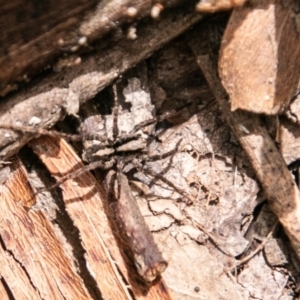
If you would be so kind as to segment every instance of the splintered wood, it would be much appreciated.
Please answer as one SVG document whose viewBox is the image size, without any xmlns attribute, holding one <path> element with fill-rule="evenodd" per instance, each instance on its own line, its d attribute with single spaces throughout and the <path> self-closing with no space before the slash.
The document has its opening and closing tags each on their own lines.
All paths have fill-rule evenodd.
<svg viewBox="0 0 300 300">
<path fill-rule="evenodd" d="M 17 159 L 15 159 L 12 165 L 12 171 L 11 176 L 2 187 L 0 206 L 1 220 L 0 232 L 2 240 L 0 254 L 1 266 L 1 276 L 10 288 L 12 293 L 16 299 L 91 299 L 86 289 L 83 284 L 82 280 L 76 272 L 74 266 L 66 255 L 60 241 L 56 236 L 53 226 L 41 212 L 29 210 L 29 201 L 23 202 L 33 196 L 33 192 L 26 179 L 26 172 Z"/>
<path fill-rule="evenodd" d="M 104 298 L 119 299 L 131 299 L 128 289 L 119 273 L 119 270 L 127 280 L 131 282 L 127 269 L 110 227 L 108 217 L 105 213 L 105 205 L 103 202 L 103 189 L 90 173 L 85 173 L 78 178 L 64 182 L 61 186 L 63 191 L 66 208 L 75 225 L 79 229 L 83 245 L 86 252 L 86 260 Z M 79 168 L 84 165 L 68 145 L 62 140 L 45 137 L 31 143 L 31 147 L 41 158 L 49 170 L 53 175 L 65 173 L 68 165 L 70 172 L 75 166 Z M 170 299 L 167 288 L 162 281 L 151 287 L 146 296 L 142 296 L 142 293 L 138 290 L 138 286 L 134 286 L 133 289 L 138 299 Z M 160 290 L 163 285 L 165 293 Z M 117 266 L 114 261 L 118 262 Z"/>
<path fill-rule="evenodd" d="M 0 231 L 3 243 L 0 252 L 0 258 L 2 262 L 1 275 L 16 299 L 45 299 L 91 299 L 100 295 L 90 296 L 76 270 L 71 258 L 66 255 L 63 244 L 57 236 L 56 231 L 53 226 L 41 211 L 29 210 L 33 203 L 33 191 L 26 179 L 27 175 L 25 169 L 21 166 L 19 161 L 15 160 L 12 165 L 12 172 L 10 177 L 2 187 L 0 204 L 2 213 Z M 101 199 L 101 187 L 90 174 L 85 174 L 75 181 L 71 180 L 62 184 L 65 203 L 67 210 L 80 232 L 83 245 L 86 252 L 86 262 L 96 281 L 103 297 L 113 299 L 132 299 L 127 287 L 119 273 L 121 271 L 128 279 L 128 273 L 108 223 L 108 219 L 104 212 Z M 31 143 L 32 147 L 42 158 L 53 174 L 65 173 L 67 166 L 71 169 L 81 163 L 68 146 L 62 141 L 49 138 L 44 138 Z M 135 286 L 136 299 L 171 299 L 166 286 L 161 280 L 149 290 L 147 296 L 142 296 L 141 292 Z M 118 260 L 118 266 L 114 263 Z"/>
</svg>

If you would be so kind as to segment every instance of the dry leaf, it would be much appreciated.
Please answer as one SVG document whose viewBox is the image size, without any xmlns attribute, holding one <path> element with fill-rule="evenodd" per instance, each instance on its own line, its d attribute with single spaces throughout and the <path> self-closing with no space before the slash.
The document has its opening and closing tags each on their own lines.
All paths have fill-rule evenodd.
<svg viewBox="0 0 300 300">
<path fill-rule="evenodd" d="M 277 0 L 259 1 L 256 0 L 251 3 L 240 8 L 235 9 L 227 26 L 222 42 L 219 65 L 219 71 L 223 84 L 229 95 L 231 100 L 231 110 L 242 109 L 257 113 L 276 114 L 280 112 L 288 105 L 290 100 L 296 91 L 299 78 L 300 57 L 299 26 L 297 28 L 297 22 L 300 17 L 294 11 L 294 1 L 286 1 L 284 6 L 281 1 Z"/>
</svg>

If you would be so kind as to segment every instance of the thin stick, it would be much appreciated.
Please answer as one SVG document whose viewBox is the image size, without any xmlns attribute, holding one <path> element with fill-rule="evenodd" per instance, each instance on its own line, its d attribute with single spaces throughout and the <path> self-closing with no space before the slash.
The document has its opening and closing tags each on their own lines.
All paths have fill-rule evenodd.
<svg viewBox="0 0 300 300">
<path fill-rule="evenodd" d="M 51 190 L 57 187 L 66 181 L 72 179 L 76 178 L 85 173 L 89 171 L 95 170 L 95 169 L 99 168 L 103 169 L 111 167 L 111 165 L 114 163 L 110 161 L 109 162 L 97 161 L 94 162 L 88 164 L 90 165 L 85 165 L 85 166 L 70 173 L 57 180 L 57 181 L 54 185 L 50 186 L 52 187 L 44 188 L 33 194 L 35 195 L 32 196 L 36 196 L 36 195 L 41 193 L 42 192 Z M 105 165 L 107 163 L 110 165 Z"/>
<path fill-rule="evenodd" d="M 240 260 L 236 261 L 236 263 L 231 267 L 226 270 L 226 273 L 234 271 L 237 267 L 245 263 L 251 259 L 253 257 L 260 251 L 264 248 L 268 240 L 269 240 L 279 223 L 277 222 L 276 222 L 267 236 L 257 247 L 254 251 Z"/>
<path fill-rule="evenodd" d="M 0 128 L 9 130 L 18 131 L 24 133 L 31 133 L 35 135 L 35 137 L 42 136 L 49 136 L 63 138 L 67 140 L 76 141 L 80 141 L 82 140 L 82 136 L 78 134 L 69 134 L 53 130 L 49 130 L 41 128 L 35 128 L 28 126 L 10 125 L 0 124 Z"/>
<path fill-rule="evenodd" d="M 201 43 L 199 31 L 197 35 L 191 36 L 190 46 L 196 57 L 197 62 L 203 73 L 225 117 L 228 124 L 238 140 L 247 155 L 255 173 L 267 196 L 270 207 L 284 228 L 298 257 L 300 258 L 300 238 L 299 234 L 300 226 L 300 192 L 290 173 L 282 156 L 266 129 L 261 123 L 260 117 L 253 114 L 240 111 L 231 112 L 226 93 L 218 77 L 214 63 L 209 54 L 203 55 L 203 48 L 200 47 Z"/>
<path fill-rule="evenodd" d="M 114 195 L 116 202 L 117 219 L 121 231 L 125 235 L 133 255 L 138 273 L 145 281 L 150 282 L 159 276 L 166 268 L 168 264 L 166 260 L 163 257 L 157 246 L 149 229 L 145 222 L 130 188 L 127 177 L 119 171 L 109 179 L 113 182 L 107 184 L 107 190 L 111 190 L 109 194 Z"/>
</svg>

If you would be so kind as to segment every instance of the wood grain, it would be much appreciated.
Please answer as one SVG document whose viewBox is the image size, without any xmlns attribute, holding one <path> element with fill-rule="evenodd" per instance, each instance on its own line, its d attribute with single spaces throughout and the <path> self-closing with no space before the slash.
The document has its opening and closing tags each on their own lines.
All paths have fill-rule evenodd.
<svg viewBox="0 0 300 300">
<path fill-rule="evenodd" d="M 33 196 L 33 192 L 26 179 L 27 175 L 25 169 L 21 165 L 18 159 L 15 159 L 11 167 L 12 171 L 11 176 L 2 188 L 0 207 L 1 220 L 0 231 L 2 241 L 0 249 L 1 271 L 2 276 L 15 299 L 91 299 L 87 291 L 83 285 L 83 282 L 76 272 L 74 266 L 69 258 L 65 253 L 62 245 L 60 241 L 57 237 L 53 226 L 41 211 L 28 210 L 28 200 L 24 204 L 24 200 L 29 199 Z"/>
<path fill-rule="evenodd" d="M 66 181 L 61 186 L 63 192 L 63 196 L 67 212 L 80 232 L 83 247 L 86 251 L 86 260 L 92 272 L 103 297 L 113 299 L 131 299 L 127 285 L 123 280 L 119 272 L 121 272 L 124 278 L 129 278 L 128 271 L 110 226 L 109 217 L 105 213 L 105 198 L 103 188 L 90 173 L 85 173 L 78 178 Z M 83 164 L 71 147 L 63 139 L 44 137 L 32 141 L 30 144 L 32 148 L 42 160 L 51 173 L 57 178 L 66 173 L 83 166 Z M 149 286 L 145 295 L 136 288 L 134 292 L 137 299 L 171 299 L 170 292 L 162 280 L 151 287 Z"/>
</svg>

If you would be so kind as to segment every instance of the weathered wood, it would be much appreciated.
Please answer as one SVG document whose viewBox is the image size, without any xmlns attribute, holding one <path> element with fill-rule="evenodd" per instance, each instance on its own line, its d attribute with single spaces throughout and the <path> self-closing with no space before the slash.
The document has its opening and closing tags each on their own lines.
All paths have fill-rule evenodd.
<svg viewBox="0 0 300 300">
<path fill-rule="evenodd" d="M 177 12 L 174 17 L 174 12 L 166 12 L 159 21 L 154 21 L 143 24 L 138 29 L 139 38 L 133 41 L 125 37 L 120 41 L 111 46 L 111 43 L 106 44 L 106 47 L 98 49 L 96 53 L 83 59 L 81 64 L 63 70 L 58 74 L 53 74 L 48 76 L 43 80 L 29 89 L 21 92 L 14 96 L 7 99 L 0 104 L 0 124 L 4 124 L 35 125 L 35 127 L 48 127 L 53 125 L 66 114 L 76 114 L 80 105 L 84 103 L 91 98 L 127 70 L 148 57 L 155 51 L 174 38 L 201 19 L 201 15 L 194 12 L 194 7 L 186 7 Z M 32 135 L 21 135 L 13 131 L 0 131 L 0 159 L 6 159 L 15 153 L 32 138 Z M 38 119 L 37 123 L 31 122 Z"/>
<path fill-rule="evenodd" d="M 27 200 L 33 196 L 33 191 L 26 179 L 27 175 L 25 170 L 16 158 L 11 166 L 12 170 L 11 176 L 2 187 L 0 206 L 1 219 L 0 232 L 2 240 L 0 254 L 1 266 L 1 276 L 3 277 L 15 299 L 91 299 L 80 277 L 76 272 L 73 263 L 67 255 L 59 239 L 56 234 L 53 226 L 41 211 L 28 210 L 31 202 Z"/>
<path fill-rule="evenodd" d="M 113 299 L 131 299 L 128 289 L 119 273 L 120 270 L 129 283 L 130 281 L 128 271 L 116 242 L 110 226 L 109 215 L 105 214 L 105 208 L 106 202 L 102 187 L 91 174 L 85 173 L 78 178 L 66 181 L 61 186 L 66 209 L 75 225 L 79 230 L 83 246 L 86 252 L 85 258 L 100 290 L 103 297 Z M 30 144 L 33 149 L 40 157 L 53 176 L 59 178 L 58 174 L 63 174 L 83 166 L 82 162 L 67 143 L 63 140 L 48 137 L 44 137 L 33 141 Z M 135 294 L 140 295 L 138 299 L 171 299 L 169 293 L 168 289 L 162 281 L 152 287 L 146 296 L 137 290 L 138 286 L 136 285 Z M 163 285 L 163 294 L 160 286 Z"/>
<path fill-rule="evenodd" d="M 154 6 L 152 0 L 137 0 L 131 1 L 127 0 L 101 1 L 96 0 L 90 1 L 83 0 L 35 2 L 29 3 L 23 0 L 14 0 L 7 3 L 1 3 L 1 10 L 0 27 L 2 33 L 0 39 L 0 61 L 2 69 L 0 76 L 0 95 L 4 95 L 8 92 L 17 88 L 20 82 L 26 82 L 34 75 L 54 64 L 58 58 L 66 54 L 85 51 L 89 44 L 93 43 L 109 32 L 116 29 L 121 30 L 122 25 L 136 21 L 149 15 L 153 15 L 152 11 Z M 163 9 L 185 4 L 183 0 L 161 0 L 157 17 Z M 76 62 L 76 56 L 70 60 Z"/>
</svg>

